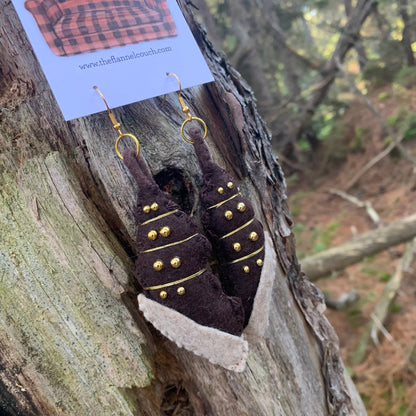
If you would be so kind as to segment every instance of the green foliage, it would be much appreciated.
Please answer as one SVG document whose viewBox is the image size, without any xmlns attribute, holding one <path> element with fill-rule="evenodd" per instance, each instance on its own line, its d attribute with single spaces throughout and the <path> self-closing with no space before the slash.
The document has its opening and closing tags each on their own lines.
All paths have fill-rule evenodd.
<svg viewBox="0 0 416 416">
<path fill-rule="evenodd" d="M 391 94 L 388 92 L 383 92 L 378 95 L 378 100 L 381 102 L 386 100 L 391 97 Z"/>
<path fill-rule="evenodd" d="M 411 112 L 406 108 L 400 108 L 398 111 L 387 119 L 387 124 L 395 129 L 395 130 L 404 140 L 408 140 L 416 137 L 416 114 Z"/>
<path fill-rule="evenodd" d="M 307 228 L 308 227 L 304 224 L 300 222 L 294 225 L 292 231 L 296 234 L 300 233 L 306 230 Z"/>
<path fill-rule="evenodd" d="M 237 47 L 238 41 L 237 37 L 234 35 L 230 34 L 226 36 L 224 41 L 223 42 L 223 47 L 225 52 L 227 53 L 231 53 Z"/>
<path fill-rule="evenodd" d="M 364 323 L 365 319 L 360 309 L 353 308 L 355 309 L 350 309 L 347 314 L 348 318 L 349 321 L 352 327 L 357 328 L 361 327 Z"/>
<path fill-rule="evenodd" d="M 360 152 L 363 150 L 364 146 L 364 140 L 367 135 L 368 135 L 370 130 L 367 128 L 356 128 L 355 131 L 354 139 L 350 142 L 349 146 L 349 150 L 354 153 Z"/>
<path fill-rule="evenodd" d="M 393 140 L 390 136 L 386 136 L 384 139 L 383 143 L 384 145 L 384 147 L 388 147 L 392 142 Z"/>
<path fill-rule="evenodd" d="M 363 78 L 371 88 L 376 88 L 384 86 L 391 83 L 393 81 L 396 71 L 396 69 L 389 66 L 384 62 L 380 60 L 374 60 L 368 62 L 364 68 L 362 76 Z"/>
<path fill-rule="evenodd" d="M 416 114 L 413 114 L 413 116 L 415 116 L 412 120 L 411 123 L 404 133 L 403 135 L 404 139 L 405 140 L 410 139 L 416 137 L 416 125 L 415 118 L 416 120 Z"/>
<path fill-rule="evenodd" d="M 324 153 L 324 161 L 331 163 L 337 163 L 344 162 L 348 153 L 348 145 L 346 139 L 346 128 L 344 122 L 340 119 L 334 119 L 331 127 L 326 135 L 322 137 Z"/>
<path fill-rule="evenodd" d="M 367 63 L 362 74 L 363 78 L 371 88 L 377 88 L 392 83 L 396 75 L 402 68 L 406 61 L 405 55 L 401 44 L 399 40 L 393 38 L 389 38 L 380 43 L 379 40 L 371 51 L 371 58 Z"/>
<path fill-rule="evenodd" d="M 287 187 L 290 188 L 296 185 L 299 179 L 299 177 L 298 173 L 293 173 L 293 174 L 287 177 L 286 180 Z"/>
<path fill-rule="evenodd" d="M 328 0 L 280 1 L 269 0 L 264 2 L 264 9 L 259 7 L 262 3 L 245 0 L 239 3 L 223 0 L 205 0 L 212 15 L 210 22 L 215 21 L 216 37 L 222 39 L 222 47 L 255 90 L 259 98 L 264 97 L 274 101 L 273 108 L 268 105 L 264 115 L 274 133 L 279 133 L 279 128 L 297 122 L 305 107 L 321 84 L 325 62 L 331 58 L 348 19 L 344 2 L 332 2 Z M 355 77 L 356 85 L 365 96 L 370 89 L 394 82 L 393 91 L 403 91 L 416 85 L 416 68 L 406 67 L 406 58 L 402 42 L 404 24 L 399 12 L 399 3 L 386 0 L 378 0 L 377 15 L 372 14 L 366 21 L 360 32 L 360 46 L 364 49 L 367 61 L 362 72 L 358 60 L 357 48 L 352 48 L 342 60 L 343 67 L 350 77 Z M 342 162 L 347 152 L 358 152 L 363 149 L 366 132 L 356 131 L 354 139 L 345 140 L 345 133 L 336 122 L 341 118 L 343 110 L 356 99 L 349 82 L 340 70 L 323 103 L 313 111 L 312 130 L 322 143 L 325 150 L 324 161 Z M 246 51 L 238 34 L 242 27 L 248 31 L 260 60 L 257 75 L 246 65 L 252 49 Z M 311 152 L 309 142 L 303 137 L 296 145 L 301 152 Z M 412 21 L 416 13 L 416 8 L 408 1 L 407 10 Z M 416 130 L 410 127 L 402 132 L 406 139 L 414 136 Z M 378 97 L 379 102 L 390 98 L 390 92 L 381 92 Z M 255 82 L 257 76 L 264 77 L 262 82 Z M 263 91 L 266 82 L 268 91 Z M 257 92 L 256 87 L 262 92 Z"/>
<path fill-rule="evenodd" d="M 410 67 L 406 66 L 399 70 L 395 76 L 394 81 L 401 86 L 407 88 L 412 88 L 416 87 L 416 67 Z"/>
<path fill-rule="evenodd" d="M 373 267 L 369 266 L 365 266 L 359 270 L 363 273 L 367 274 L 371 276 L 375 276 L 379 273 L 377 269 Z"/>
<path fill-rule="evenodd" d="M 401 312 L 403 308 L 402 307 L 401 305 L 395 302 L 390 306 L 390 312 L 393 313 L 397 313 Z"/>
<path fill-rule="evenodd" d="M 365 257 L 363 260 L 363 262 L 367 264 L 372 263 L 376 260 L 379 255 L 379 253 L 376 253 Z"/>
<path fill-rule="evenodd" d="M 365 405 L 367 406 L 370 402 L 370 396 L 367 395 L 363 393 L 360 394 L 362 400 L 364 404 Z"/>
<path fill-rule="evenodd" d="M 298 145 L 299 149 L 303 151 L 307 151 L 310 150 L 310 146 L 309 143 L 306 138 L 303 137 L 299 142 Z"/>
<path fill-rule="evenodd" d="M 391 275 L 387 273 L 383 273 L 383 275 L 382 273 L 379 279 L 382 282 L 387 282 L 391 279 Z"/>
<path fill-rule="evenodd" d="M 397 125 L 400 117 L 400 111 L 393 115 L 389 117 L 388 117 L 386 121 L 389 126 L 393 126 Z"/>
<path fill-rule="evenodd" d="M 331 246 L 332 241 L 336 235 L 336 233 L 340 225 L 340 220 L 334 220 L 324 229 L 317 227 L 312 231 L 311 235 L 311 239 L 313 243 L 313 251 L 317 253 L 323 251 L 327 249 Z"/>
<path fill-rule="evenodd" d="M 406 394 L 407 390 L 406 384 L 401 379 L 395 380 L 392 384 L 392 388 L 390 389 L 383 395 L 386 402 L 385 406 L 386 412 L 390 410 L 392 406 L 400 404 L 396 413 L 395 412 L 395 416 L 409 416 L 414 413 L 411 412 L 407 404 Z"/>
<path fill-rule="evenodd" d="M 308 192 L 298 191 L 300 192 L 298 192 L 292 196 L 291 196 L 289 204 L 292 215 L 295 216 L 299 215 L 302 210 L 303 201 L 308 197 L 310 193 Z"/>
</svg>

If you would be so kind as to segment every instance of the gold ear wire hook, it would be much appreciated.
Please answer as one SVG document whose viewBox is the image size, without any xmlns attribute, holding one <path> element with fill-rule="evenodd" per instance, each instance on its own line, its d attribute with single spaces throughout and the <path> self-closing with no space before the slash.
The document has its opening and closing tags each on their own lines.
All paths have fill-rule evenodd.
<svg viewBox="0 0 416 416">
<path fill-rule="evenodd" d="M 189 108 L 185 103 L 182 97 L 182 90 L 181 83 L 177 75 L 169 72 L 165 74 L 168 76 L 174 76 L 176 79 L 179 85 L 178 99 L 181 105 L 182 109 L 182 111 L 186 114 L 186 118 L 184 122 L 182 123 L 181 128 L 181 134 L 184 140 L 189 143 L 193 144 L 193 141 L 186 137 L 184 132 L 184 128 L 187 123 L 192 121 L 193 120 L 197 121 L 201 123 L 204 129 L 203 139 L 205 139 L 207 135 L 207 127 L 205 122 L 201 118 L 195 117 L 192 116 Z"/>
<path fill-rule="evenodd" d="M 115 143 L 115 151 L 119 158 L 123 159 L 123 157 L 120 152 L 118 147 L 119 145 L 120 140 L 125 137 L 129 137 L 130 138 L 135 142 L 136 146 L 136 157 L 139 155 L 140 151 L 140 145 L 138 140 L 134 135 L 126 133 L 122 133 L 121 128 L 121 124 L 116 120 L 114 115 L 111 110 L 106 100 L 101 92 L 98 88 L 97 86 L 92 87 L 96 90 L 103 100 L 107 108 L 107 111 L 110 119 L 113 124 L 113 128 L 117 131 L 119 135 Z"/>
</svg>

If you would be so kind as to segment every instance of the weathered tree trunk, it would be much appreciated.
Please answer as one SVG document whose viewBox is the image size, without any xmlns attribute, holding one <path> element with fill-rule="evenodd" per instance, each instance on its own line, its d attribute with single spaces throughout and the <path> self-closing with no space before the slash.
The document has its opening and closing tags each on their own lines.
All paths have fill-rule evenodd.
<svg viewBox="0 0 416 416">
<path fill-rule="evenodd" d="M 414 53 L 412 47 L 412 34 L 415 30 L 416 25 L 414 21 L 410 15 L 409 17 L 408 8 L 409 6 L 407 0 L 400 0 L 398 3 L 398 7 L 399 15 L 403 22 L 402 40 L 401 41 L 406 58 L 408 66 L 415 66 L 415 60 Z"/>
<path fill-rule="evenodd" d="M 272 236 L 280 266 L 275 271 L 270 323 L 265 337 L 251 341 L 247 369 L 241 374 L 231 373 L 174 345 L 146 323 L 137 310 L 136 296 L 139 290 L 134 278 L 133 257 L 135 185 L 113 149 L 115 134 L 105 112 L 68 123 L 64 122 L 10 2 L 0 0 L 0 59 L 1 75 L 0 101 L 2 105 L 0 124 L 0 233 L 0 408 L 3 415 L 150 415 L 177 414 L 210 415 L 365 415 L 363 405 L 342 364 L 335 333 L 323 315 L 324 307 L 321 294 L 300 272 L 296 258 L 290 216 L 285 201 L 284 177 L 271 151 L 270 138 L 256 110 L 250 89 L 233 69 L 217 55 L 194 20 L 185 1 L 178 2 L 216 79 L 215 83 L 184 92 L 185 100 L 195 114 L 205 119 L 210 129 L 208 144 L 214 158 L 240 180 L 243 192 L 255 203 L 258 217 Z M 158 98 L 114 110 L 125 129 L 139 137 L 147 164 L 161 183 L 171 176 L 185 187 L 179 203 L 197 213 L 198 194 L 201 178 L 193 148 L 180 138 L 179 127 L 183 117 L 176 95 L 172 95 L 161 109 Z"/>
</svg>

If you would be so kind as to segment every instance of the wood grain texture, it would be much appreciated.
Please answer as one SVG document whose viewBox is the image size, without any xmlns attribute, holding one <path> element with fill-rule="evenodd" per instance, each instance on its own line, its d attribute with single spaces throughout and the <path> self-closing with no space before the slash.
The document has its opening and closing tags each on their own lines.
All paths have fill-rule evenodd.
<svg viewBox="0 0 416 416">
<path fill-rule="evenodd" d="M 299 271 L 291 229 L 292 221 L 286 202 L 284 176 L 271 149 L 268 131 L 257 112 L 254 98 L 248 86 L 228 63 L 213 50 L 202 29 L 194 20 L 187 2 L 178 1 L 217 82 L 184 91 L 184 98 L 192 113 L 206 121 L 209 129 L 207 142 L 214 159 L 238 179 L 243 193 L 253 201 L 258 217 L 272 237 L 280 266 L 276 269 L 270 323 L 266 336 L 251 344 L 247 370 L 241 374 L 231 373 L 175 346 L 155 331 L 136 311 L 135 297 L 139 289 L 133 277 L 133 256 L 135 186 L 125 167 L 112 150 L 116 136 L 105 112 L 66 123 L 62 117 L 10 3 L 0 0 L 0 66 L 3 73 L 0 88 L 0 115 L 1 229 L 0 310 L 2 355 L 0 365 L 1 406 L 7 414 L 76 415 L 162 415 L 167 407 L 170 391 L 180 392 L 186 397 L 183 414 L 206 415 L 364 415 L 365 411 L 340 359 L 336 336 L 323 314 L 324 308 L 322 295 Z M 193 216 L 199 217 L 198 192 L 202 182 L 193 148 L 181 139 L 179 131 L 183 116 L 176 94 L 170 94 L 163 108 L 158 98 L 116 109 L 115 114 L 126 132 L 134 133 L 141 142 L 144 157 L 154 175 L 173 168 L 185 185 Z"/>
</svg>

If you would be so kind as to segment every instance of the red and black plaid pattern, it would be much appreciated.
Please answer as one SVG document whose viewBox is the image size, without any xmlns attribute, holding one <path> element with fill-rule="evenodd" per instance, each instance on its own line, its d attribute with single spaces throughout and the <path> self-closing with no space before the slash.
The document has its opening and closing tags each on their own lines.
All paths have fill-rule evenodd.
<svg viewBox="0 0 416 416">
<path fill-rule="evenodd" d="M 83 2 L 71 0 L 28 0 L 24 3 L 26 8 L 34 17 L 40 30 L 52 52 L 59 56 L 66 56 L 158 39 L 174 36 L 177 34 L 175 25 L 165 0 L 147 0 L 135 1 L 127 0 L 95 1 Z"/>
</svg>

